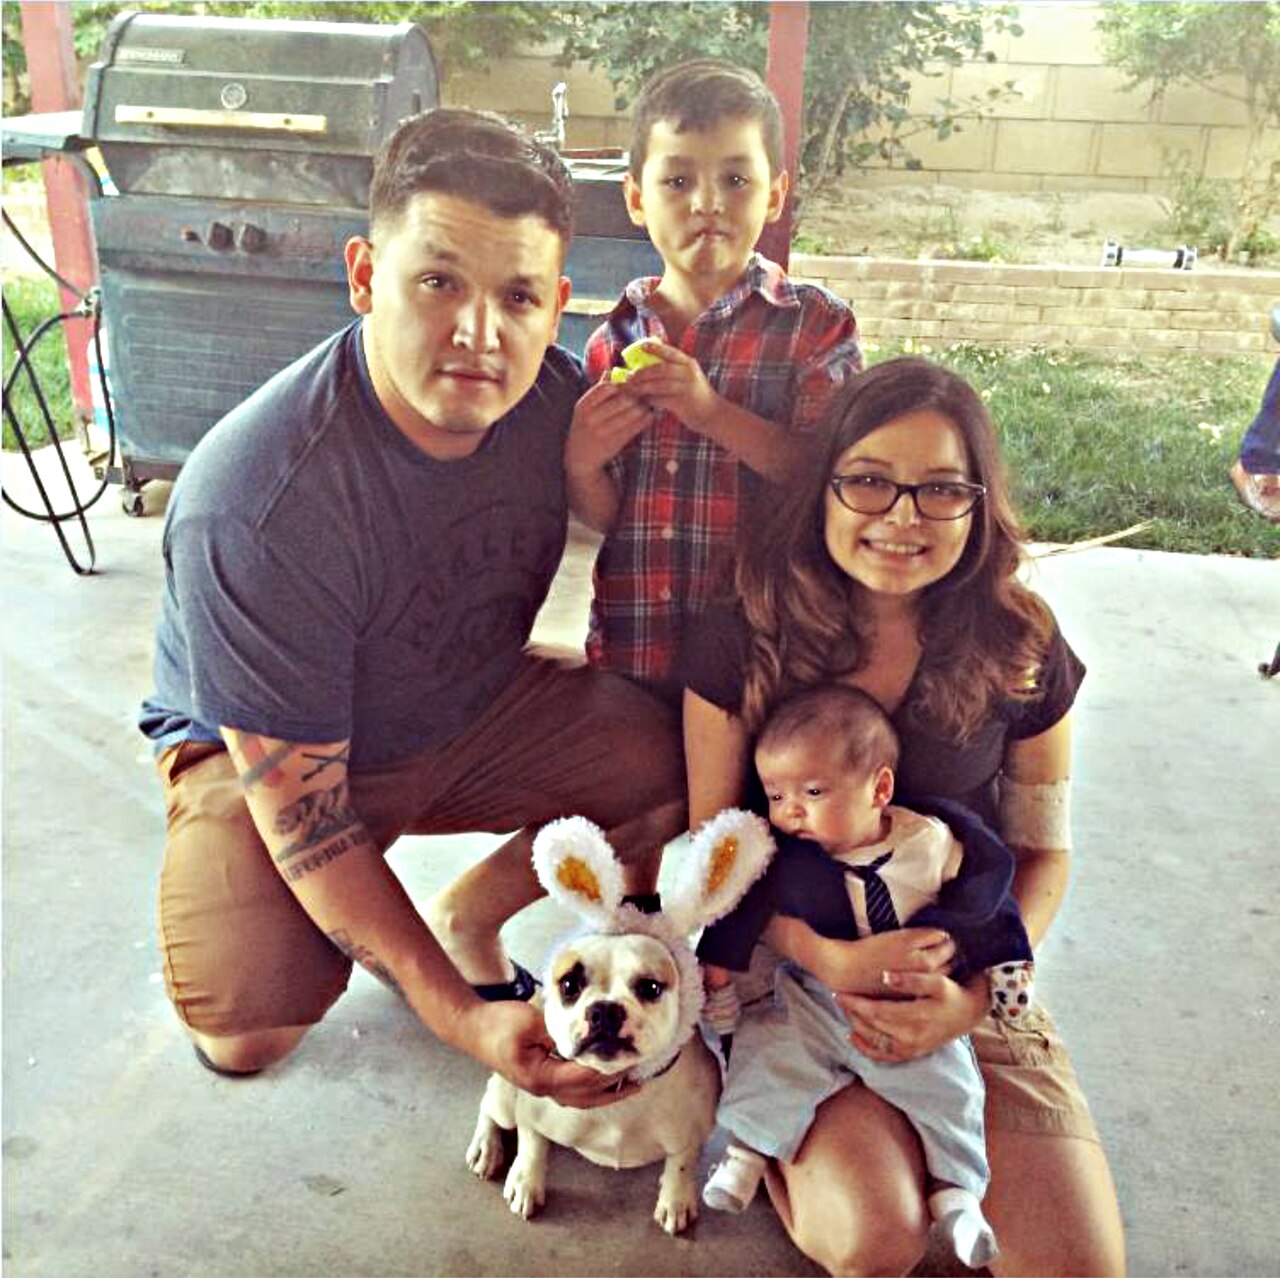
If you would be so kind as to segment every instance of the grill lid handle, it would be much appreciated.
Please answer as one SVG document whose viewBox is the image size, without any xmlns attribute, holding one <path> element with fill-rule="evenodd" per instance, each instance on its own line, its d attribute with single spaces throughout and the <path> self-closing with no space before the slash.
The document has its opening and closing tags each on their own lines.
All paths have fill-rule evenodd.
<svg viewBox="0 0 1280 1278">
<path fill-rule="evenodd" d="M 328 130 L 328 121 L 325 115 L 286 113 L 270 113 L 120 104 L 115 107 L 114 117 L 116 124 L 137 124 L 187 128 L 207 128 L 236 131 L 270 131 L 309 135 L 325 134 Z"/>
</svg>

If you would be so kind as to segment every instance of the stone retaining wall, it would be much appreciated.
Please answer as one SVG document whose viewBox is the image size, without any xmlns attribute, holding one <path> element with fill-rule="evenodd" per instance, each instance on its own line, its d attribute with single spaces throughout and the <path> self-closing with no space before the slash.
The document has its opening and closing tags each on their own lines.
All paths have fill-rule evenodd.
<svg viewBox="0 0 1280 1278">
<path fill-rule="evenodd" d="M 1041 346 L 1133 351 L 1182 350 L 1205 354 L 1252 354 L 1273 361 L 1277 352 L 1268 330 L 1269 310 L 1280 302 L 1280 271 L 1235 272 L 1149 268 L 1102 269 L 1087 267 L 1000 265 L 972 262 L 894 260 L 797 254 L 791 257 L 790 272 L 795 279 L 823 285 L 852 304 L 866 340 L 913 338 L 936 344 L 971 342 L 988 346 Z"/>
</svg>

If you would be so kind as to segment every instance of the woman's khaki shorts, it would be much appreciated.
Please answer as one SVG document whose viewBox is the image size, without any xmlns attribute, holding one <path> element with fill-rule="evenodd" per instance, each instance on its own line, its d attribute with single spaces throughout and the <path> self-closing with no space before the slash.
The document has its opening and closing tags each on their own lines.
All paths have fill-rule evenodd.
<svg viewBox="0 0 1280 1278">
<path fill-rule="evenodd" d="M 1086 1101 L 1061 1038 L 1047 1010 L 1037 1005 L 1026 1019 L 1014 1027 L 989 1015 L 970 1036 L 987 1089 L 985 1118 L 987 1129 L 1073 1136 L 1097 1142 L 1099 1138 Z"/>
<path fill-rule="evenodd" d="M 632 851 L 660 845 L 683 829 L 684 772 L 678 722 L 669 710 L 617 675 L 594 671 L 568 659 L 529 653 L 518 676 L 470 729 L 448 743 L 398 764 L 350 774 L 352 804 L 383 851 L 401 834 L 507 833 L 573 813 L 587 816 L 608 831 L 656 812 L 652 830 L 639 823 Z M 351 965 L 306 915 L 278 874 L 250 818 L 239 780 L 222 745 L 189 741 L 163 752 L 157 761 L 166 801 L 168 833 L 159 894 L 159 934 L 168 993 L 181 1019 L 199 1032 L 219 1036 L 318 1022 L 346 987 Z M 614 847 L 624 859 L 629 848 L 618 839 Z"/>
</svg>

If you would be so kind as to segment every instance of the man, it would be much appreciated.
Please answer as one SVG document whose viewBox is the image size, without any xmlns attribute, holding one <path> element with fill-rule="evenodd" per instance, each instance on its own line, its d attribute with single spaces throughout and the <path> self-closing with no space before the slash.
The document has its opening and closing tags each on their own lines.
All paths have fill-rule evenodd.
<svg viewBox="0 0 1280 1278">
<path fill-rule="evenodd" d="M 155 659 L 156 693 L 144 704 L 140 727 L 156 743 L 169 829 L 160 888 L 160 938 L 168 993 L 205 1066 L 232 1075 L 255 1072 L 285 1057 L 344 990 L 354 960 L 398 990 L 428 1029 L 524 1088 L 578 1106 L 602 1103 L 607 1079 L 553 1056 L 523 968 L 512 978 L 496 937 L 503 920 L 538 895 L 523 827 L 579 812 L 606 826 L 616 847 L 642 859 L 682 827 L 680 746 L 672 723 L 623 680 L 527 650 L 529 632 L 562 555 L 567 525 L 562 449 L 583 376 L 578 361 L 552 344 L 571 286 L 562 273 L 571 231 L 572 184 L 559 158 L 493 115 L 436 109 L 402 123 L 374 165 L 369 236 L 348 241 L 344 259 L 355 322 L 280 373 L 216 426 L 191 455 L 172 494 L 164 534 L 166 581 Z M 522 830 L 433 902 L 429 928 L 382 856 L 400 833 Z"/>
</svg>

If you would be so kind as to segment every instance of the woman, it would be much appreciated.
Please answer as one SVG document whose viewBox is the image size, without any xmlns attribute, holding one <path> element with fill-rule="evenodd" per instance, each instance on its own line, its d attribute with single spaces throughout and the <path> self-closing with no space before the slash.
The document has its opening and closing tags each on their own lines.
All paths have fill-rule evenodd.
<svg viewBox="0 0 1280 1278">
<path fill-rule="evenodd" d="M 772 703 L 799 687 L 838 679 L 868 691 L 888 710 L 901 736 L 900 795 L 909 807 L 912 795 L 941 795 L 965 801 L 999 828 L 1018 859 L 1014 887 L 1033 946 L 1045 934 L 1064 895 L 1070 863 L 1066 805 L 1070 758 L 1070 707 L 1084 671 L 1043 602 L 1015 578 L 1023 554 L 992 425 L 982 401 L 961 378 L 922 359 L 897 359 L 875 366 L 844 389 L 829 410 L 825 434 L 793 493 L 742 556 L 735 605 L 710 610 L 685 646 L 685 735 L 692 826 L 744 798 L 752 737 Z M 945 975 L 953 949 L 944 933 L 912 928 L 851 942 L 826 941 L 795 919 L 776 919 L 767 934 L 772 945 L 839 991 L 859 1049 L 884 1062 L 914 1058 L 969 1032 L 987 1083 L 987 1133 L 992 1182 L 985 1205 L 1002 1247 L 996 1273 L 1112 1274 L 1124 1272 L 1123 1233 L 1108 1164 L 1062 1045 L 1045 1012 L 1014 1032 L 990 1016 L 984 978 L 962 987 Z M 832 1273 L 905 1273 L 920 1259 L 928 1227 L 919 1144 L 900 1114 L 856 1083 L 825 1102 L 797 1158 L 770 1171 L 774 1204 L 797 1246 Z"/>
</svg>

